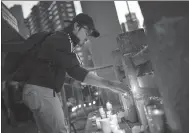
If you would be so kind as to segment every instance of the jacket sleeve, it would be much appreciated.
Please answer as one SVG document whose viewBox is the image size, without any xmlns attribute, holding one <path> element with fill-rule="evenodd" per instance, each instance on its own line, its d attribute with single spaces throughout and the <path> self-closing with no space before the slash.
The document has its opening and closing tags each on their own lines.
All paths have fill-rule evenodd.
<svg viewBox="0 0 189 133">
<path fill-rule="evenodd" d="M 61 32 L 59 33 L 57 32 L 46 39 L 46 43 L 50 45 L 48 50 L 53 52 L 51 53 L 53 58 L 59 66 L 61 66 L 62 69 L 66 69 L 65 70 L 68 74 L 68 75 L 77 80 L 83 82 L 85 78 L 88 73 L 88 71 L 80 66 L 79 61 L 78 61 L 76 56 L 74 52 L 73 54 L 71 51 L 71 43 L 70 43 L 68 38 L 66 34 Z"/>
</svg>

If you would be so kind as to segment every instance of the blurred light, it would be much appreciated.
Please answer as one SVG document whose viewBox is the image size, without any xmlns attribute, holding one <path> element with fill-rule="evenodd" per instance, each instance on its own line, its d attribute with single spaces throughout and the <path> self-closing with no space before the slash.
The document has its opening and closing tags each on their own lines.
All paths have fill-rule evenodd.
<svg viewBox="0 0 189 133">
<path fill-rule="evenodd" d="M 72 110 L 73 113 L 76 109 L 76 107 L 73 107 Z"/>
<path fill-rule="evenodd" d="M 91 106 L 91 103 L 89 103 L 89 106 Z"/>
<path fill-rule="evenodd" d="M 86 107 L 86 104 L 84 104 L 84 107 Z"/>
<path fill-rule="evenodd" d="M 93 104 L 96 104 L 96 101 L 93 101 Z"/>
<path fill-rule="evenodd" d="M 163 115 L 165 113 L 161 110 L 156 109 L 151 112 L 155 115 Z"/>
<path fill-rule="evenodd" d="M 84 60 L 84 57 L 80 57 L 81 60 Z"/>
<path fill-rule="evenodd" d="M 77 47 L 76 50 L 79 51 L 81 50 L 81 47 Z"/>
<path fill-rule="evenodd" d="M 100 94 L 97 92 L 95 92 L 94 95 L 96 95 L 96 96 Z"/>
<path fill-rule="evenodd" d="M 81 108 L 81 105 L 78 105 L 78 108 Z"/>
<path fill-rule="evenodd" d="M 88 85 L 86 83 L 82 82 L 81 85 Z"/>
<path fill-rule="evenodd" d="M 92 73 L 97 76 L 98 76 L 96 71 L 90 71 L 90 73 Z"/>
<path fill-rule="evenodd" d="M 84 54 L 82 52 L 78 52 L 78 55 L 81 56 Z"/>
</svg>

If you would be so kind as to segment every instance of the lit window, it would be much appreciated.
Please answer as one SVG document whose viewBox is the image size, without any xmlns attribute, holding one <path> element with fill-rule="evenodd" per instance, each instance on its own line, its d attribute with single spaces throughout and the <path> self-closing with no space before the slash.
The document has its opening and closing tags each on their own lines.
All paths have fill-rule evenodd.
<svg viewBox="0 0 189 133">
<path fill-rule="evenodd" d="M 59 30 L 63 27 L 60 25 L 58 27 L 57 26 L 55 30 Z"/>
<path fill-rule="evenodd" d="M 59 18 L 58 14 L 54 19 L 55 20 L 59 19 Z"/>
<path fill-rule="evenodd" d="M 52 5 L 55 5 L 56 3 L 56 1 L 53 1 Z"/>
<path fill-rule="evenodd" d="M 67 2 L 66 7 L 72 7 L 72 4 L 68 3 Z"/>
<path fill-rule="evenodd" d="M 68 16 L 73 17 L 75 15 L 72 13 L 68 13 Z"/>
<path fill-rule="evenodd" d="M 67 8 L 68 13 L 69 12 L 73 12 L 73 8 Z"/>
<path fill-rule="evenodd" d="M 58 26 L 60 24 L 60 20 L 57 20 L 56 23 Z"/>
<path fill-rule="evenodd" d="M 59 12 L 56 10 L 56 11 L 52 13 L 55 15 Z"/>
<path fill-rule="evenodd" d="M 52 10 L 56 10 L 57 8 L 57 6 L 55 5 Z"/>
</svg>

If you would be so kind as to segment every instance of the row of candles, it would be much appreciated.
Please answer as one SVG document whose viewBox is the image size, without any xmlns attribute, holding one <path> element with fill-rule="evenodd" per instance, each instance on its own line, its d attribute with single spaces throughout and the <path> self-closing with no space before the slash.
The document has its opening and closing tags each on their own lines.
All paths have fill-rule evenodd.
<svg viewBox="0 0 189 133">
<path fill-rule="evenodd" d="M 108 103 L 107 101 L 106 106 L 107 111 L 105 111 L 103 107 L 101 107 L 99 108 L 100 118 L 96 118 L 96 123 L 97 127 L 102 129 L 103 133 L 125 133 L 125 131 L 121 129 L 120 128 L 118 123 L 118 119 L 117 114 L 113 114 L 112 109 L 113 111 L 112 105 L 109 101 Z"/>
<path fill-rule="evenodd" d="M 76 111 L 77 109 L 82 107 L 81 103 L 80 105 L 73 107 L 72 108 L 72 112 Z M 93 103 L 88 103 L 88 106 L 92 106 L 92 104 L 95 105 L 96 103 L 96 101 L 91 102 Z M 86 107 L 86 104 L 83 104 L 83 107 Z"/>
</svg>

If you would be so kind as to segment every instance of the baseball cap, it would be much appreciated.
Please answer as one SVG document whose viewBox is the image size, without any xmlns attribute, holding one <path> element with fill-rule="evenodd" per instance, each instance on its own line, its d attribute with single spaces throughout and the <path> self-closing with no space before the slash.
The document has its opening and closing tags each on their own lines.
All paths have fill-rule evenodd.
<svg viewBox="0 0 189 133">
<path fill-rule="evenodd" d="M 79 14 L 75 17 L 74 17 L 72 21 L 73 23 L 77 22 L 78 24 L 87 26 L 91 31 L 92 29 L 91 36 L 95 37 L 95 38 L 100 36 L 100 34 L 96 28 L 95 27 L 92 17 L 89 16 L 89 15 L 82 13 Z"/>
</svg>

